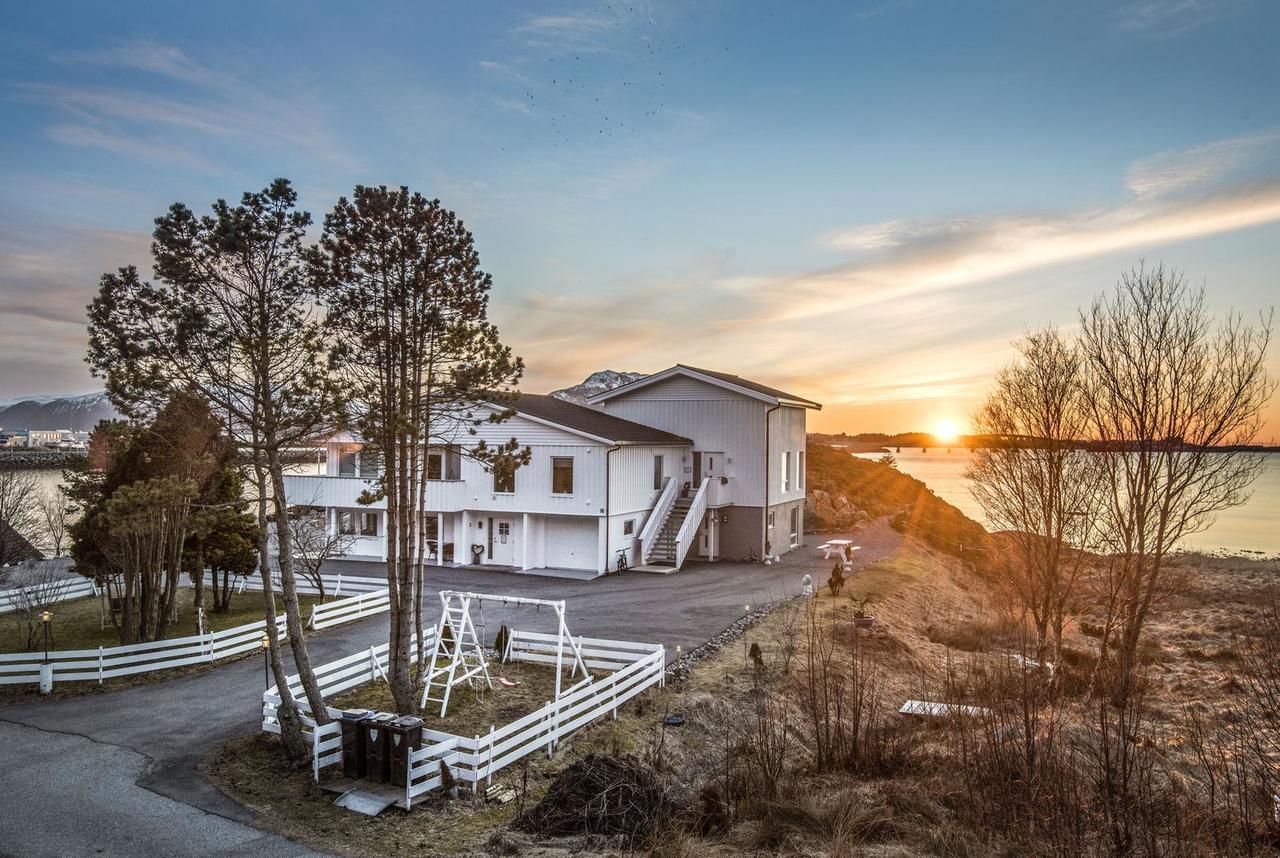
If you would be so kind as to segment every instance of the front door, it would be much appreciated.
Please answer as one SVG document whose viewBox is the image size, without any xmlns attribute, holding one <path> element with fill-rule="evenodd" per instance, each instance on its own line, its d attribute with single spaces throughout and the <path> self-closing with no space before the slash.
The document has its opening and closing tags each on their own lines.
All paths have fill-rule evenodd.
<svg viewBox="0 0 1280 858">
<path fill-rule="evenodd" d="M 710 452 L 704 451 L 699 454 L 694 454 L 698 457 L 694 460 L 699 467 L 698 482 L 707 477 L 719 478 L 724 472 L 724 454 L 720 452 Z"/>
<path fill-rule="evenodd" d="M 498 565 L 514 566 L 516 557 L 514 532 L 514 519 L 508 518 L 489 518 L 488 562 Z"/>
</svg>

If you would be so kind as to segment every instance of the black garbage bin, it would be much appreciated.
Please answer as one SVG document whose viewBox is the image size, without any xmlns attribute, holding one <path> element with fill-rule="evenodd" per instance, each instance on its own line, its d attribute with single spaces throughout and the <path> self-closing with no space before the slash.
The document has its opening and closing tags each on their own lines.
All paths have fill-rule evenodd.
<svg viewBox="0 0 1280 858">
<path fill-rule="evenodd" d="M 403 716 L 386 725 L 389 748 L 390 780 L 393 785 L 402 787 L 406 785 L 408 760 L 410 751 L 421 746 L 422 740 L 423 719 L 415 716 Z"/>
<path fill-rule="evenodd" d="M 364 732 L 362 728 L 363 722 L 376 713 L 365 709 L 344 710 L 338 719 L 341 724 L 342 736 L 343 774 L 349 778 L 364 778 L 367 770 L 365 754 Z"/>
<path fill-rule="evenodd" d="M 377 713 L 363 722 L 362 726 L 365 744 L 366 776 L 370 781 L 386 783 L 389 776 L 388 742 L 386 728 L 388 724 L 398 717 L 393 713 Z"/>
</svg>

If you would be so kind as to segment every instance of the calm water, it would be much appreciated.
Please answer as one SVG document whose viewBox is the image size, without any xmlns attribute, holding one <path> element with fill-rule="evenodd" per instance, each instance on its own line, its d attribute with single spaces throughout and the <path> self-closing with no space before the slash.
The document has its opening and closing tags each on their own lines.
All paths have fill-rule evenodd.
<svg viewBox="0 0 1280 858">
<path fill-rule="evenodd" d="M 1252 487 L 1252 496 L 1245 505 L 1221 513 L 1210 528 L 1189 538 L 1184 547 L 1205 552 L 1260 553 L 1270 556 L 1280 555 L 1280 454 L 1268 454 L 1264 471 Z M 986 522 L 983 511 L 970 495 L 968 483 L 963 474 L 970 455 L 967 450 L 930 449 L 926 454 L 917 449 L 903 448 L 902 452 L 893 454 L 900 470 L 922 481 L 939 496 L 976 520 Z M 857 454 L 864 458 L 878 459 L 883 454 Z"/>
</svg>

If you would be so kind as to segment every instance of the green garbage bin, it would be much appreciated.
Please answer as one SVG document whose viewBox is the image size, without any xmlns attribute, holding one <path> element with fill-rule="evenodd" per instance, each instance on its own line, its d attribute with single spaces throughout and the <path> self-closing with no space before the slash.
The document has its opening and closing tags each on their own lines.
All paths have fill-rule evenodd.
<svg viewBox="0 0 1280 858">
<path fill-rule="evenodd" d="M 415 716 L 403 716 L 387 724 L 386 729 L 389 747 L 390 780 L 393 785 L 402 787 L 406 786 L 409 755 L 412 750 L 421 746 L 422 742 L 423 719 Z"/>
<path fill-rule="evenodd" d="M 365 743 L 366 777 L 371 781 L 385 783 L 389 777 L 389 765 L 387 725 L 396 719 L 397 715 L 390 713 L 378 713 L 362 722 Z"/>
<path fill-rule="evenodd" d="M 367 767 L 363 723 L 376 713 L 366 709 L 344 710 L 338 718 L 341 725 L 342 735 L 343 773 L 347 778 L 362 778 L 366 777 Z"/>
</svg>

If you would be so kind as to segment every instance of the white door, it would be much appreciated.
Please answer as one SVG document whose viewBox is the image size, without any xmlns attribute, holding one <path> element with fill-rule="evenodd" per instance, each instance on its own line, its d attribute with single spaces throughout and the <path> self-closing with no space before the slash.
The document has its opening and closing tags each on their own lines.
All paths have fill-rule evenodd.
<svg viewBox="0 0 1280 858">
<path fill-rule="evenodd" d="M 515 565 L 516 552 L 515 547 L 515 533 L 514 520 L 509 518 L 490 518 L 488 562 L 498 565 Z"/>
<path fill-rule="evenodd" d="M 718 478 L 724 474 L 724 454 L 721 452 L 704 452 L 701 453 L 701 468 L 702 472 L 699 476 L 700 478 L 711 477 Z"/>
</svg>

